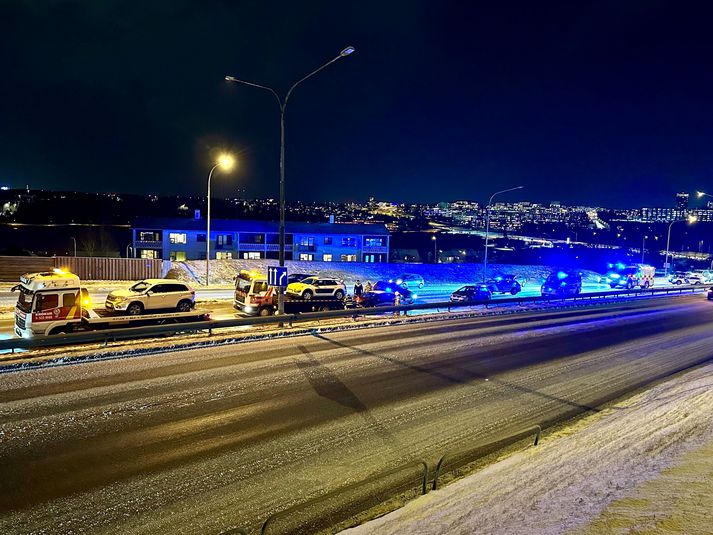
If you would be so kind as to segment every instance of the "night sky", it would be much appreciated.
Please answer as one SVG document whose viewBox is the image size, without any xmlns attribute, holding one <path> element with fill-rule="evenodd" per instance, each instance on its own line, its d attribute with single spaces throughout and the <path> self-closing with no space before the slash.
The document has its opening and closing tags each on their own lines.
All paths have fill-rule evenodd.
<svg viewBox="0 0 713 535">
<path fill-rule="evenodd" d="M 361 2 L 75 1 L 0 1 L 0 184 L 36 188 L 203 195 L 212 157 L 224 147 L 237 153 L 241 165 L 234 174 L 214 176 L 215 195 L 278 196 L 279 115 L 275 100 L 268 92 L 223 82 L 226 73 L 286 91 L 290 84 L 352 44 L 357 50 L 297 88 L 287 109 L 287 200 L 391 200 L 429 202 L 460 199 L 485 200 L 495 190 L 521 184 L 527 188 L 503 198 L 613 206 L 672 205 L 676 190 L 713 189 L 713 50 L 712 11 L 705 2 L 614 1 L 610 2 Z"/>
</svg>

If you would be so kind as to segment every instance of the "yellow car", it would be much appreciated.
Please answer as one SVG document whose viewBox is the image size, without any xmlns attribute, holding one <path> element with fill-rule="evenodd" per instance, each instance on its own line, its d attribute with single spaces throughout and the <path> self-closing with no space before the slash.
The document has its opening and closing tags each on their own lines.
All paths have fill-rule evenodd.
<svg viewBox="0 0 713 535">
<path fill-rule="evenodd" d="M 301 297 L 306 300 L 310 300 L 314 298 L 335 298 L 340 300 L 344 298 L 346 294 L 346 287 L 344 283 L 335 279 L 322 277 L 309 277 L 299 282 L 294 282 L 289 284 L 286 289 L 287 293 Z"/>
</svg>

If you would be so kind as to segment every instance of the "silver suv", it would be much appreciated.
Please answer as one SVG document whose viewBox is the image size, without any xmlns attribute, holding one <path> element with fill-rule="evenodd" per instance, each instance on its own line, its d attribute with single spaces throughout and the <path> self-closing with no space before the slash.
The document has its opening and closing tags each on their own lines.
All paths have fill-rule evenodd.
<svg viewBox="0 0 713 535">
<path fill-rule="evenodd" d="M 128 289 L 112 291 L 107 297 L 105 304 L 106 309 L 111 311 L 124 312 L 130 315 L 139 315 L 150 310 L 174 310 L 180 312 L 190 312 L 195 306 L 195 291 L 185 283 L 170 279 L 146 279 L 135 284 Z"/>
</svg>

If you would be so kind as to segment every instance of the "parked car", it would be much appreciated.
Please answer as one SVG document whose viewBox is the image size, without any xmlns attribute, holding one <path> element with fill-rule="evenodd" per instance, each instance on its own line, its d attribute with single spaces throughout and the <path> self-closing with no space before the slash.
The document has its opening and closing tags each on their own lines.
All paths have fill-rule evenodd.
<svg viewBox="0 0 713 535">
<path fill-rule="evenodd" d="M 516 279 L 514 275 L 498 275 L 485 282 L 492 294 L 493 293 L 508 293 L 515 295 L 521 291 L 521 284 Z"/>
<path fill-rule="evenodd" d="M 671 283 L 677 285 L 688 284 L 686 277 L 686 273 L 682 272 L 674 272 L 669 275 L 668 280 Z"/>
<path fill-rule="evenodd" d="M 323 297 L 341 299 L 345 298 L 346 292 L 346 285 L 341 281 L 331 278 L 311 276 L 299 282 L 294 282 L 287 285 L 286 292 L 290 294 L 299 296 L 306 300 Z"/>
<path fill-rule="evenodd" d="M 304 274 L 295 273 L 291 274 L 288 274 L 287 280 L 288 284 L 296 282 L 300 282 L 307 278 L 314 277 L 318 276 L 317 275 L 311 274 Z"/>
<path fill-rule="evenodd" d="M 396 279 L 396 283 L 403 286 L 405 288 L 413 289 L 417 288 L 419 289 L 424 288 L 425 282 L 422 276 L 415 274 L 411 274 L 405 273 Z"/>
<path fill-rule="evenodd" d="M 685 275 L 686 282 L 687 284 L 696 285 L 703 284 L 704 280 L 703 276 L 699 273 L 693 272 L 687 272 Z"/>
<path fill-rule="evenodd" d="M 475 284 L 473 285 L 467 285 L 460 288 L 451 294 L 450 300 L 454 302 L 462 302 L 466 301 L 479 303 L 491 301 L 492 297 L 492 292 L 487 284 Z"/>
<path fill-rule="evenodd" d="M 371 291 L 363 293 L 361 296 L 354 297 L 354 302 L 359 306 L 366 307 L 385 306 L 394 305 L 395 295 L 398 292 L 400 296 L 400 304 L 404 305 L 413 303 L 418 295 L 394 281 L 377 281 L 374 285 Z"/>
<path fill-rule="evenodd" d="M 195 307 L 195 291 L 186 283 L 170 279 L 145 279 L 124 290 L 114 290 L 108 294 L 105 304 L 106 309 L 111 311 L 124 312 L 130 315 L 138 315 L 150 310 L 165 310 L 172 309 L 182 312 L 188 312 Z"/>
<path fill-rule="evenodd" d="M 557 271 L 550 274 L 541 286 L 541 296 L 560 296 L 577 295 L 581 293 L 582 285 L 582 281 L 581 274 L 574 272 Z"/>
</svg>

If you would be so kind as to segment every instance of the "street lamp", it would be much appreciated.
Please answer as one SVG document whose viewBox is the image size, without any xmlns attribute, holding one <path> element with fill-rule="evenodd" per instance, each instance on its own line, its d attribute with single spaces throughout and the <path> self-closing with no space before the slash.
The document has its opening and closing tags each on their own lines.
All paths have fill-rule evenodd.
<svg viewBox="0 0 713 535">
<path fill-rule="evenodd" d="M 641 261 L 642 265 L 644 263 L 645 253 L 645 243 L 648 236 L 644 234 L 642 244 L 642 248 L 641 252 L 642 252 Z"/>
<path fill-rule="evenodd" d="M 128 244 L 126 247 L 126 258 L 130 258 L 130 252 L 128 251 L 132 250 L 133 252 L 133 248 L 131 244 Z"/>
<path fill-rule="evenodd" d="M 206 280 L 205 285 L 209 286 L 210 246 L 210 228 L 211 206 L 211 183 L 212 175 L 216 168 L 220 167 L 223 171 L 228 172 L 235 166 L 235 160 L 233 156 L 229 154 L 221 154 L 215 164 L 211 169 L 208 176 L 207 191 L 207 223 L 206 246 Z"/>
<path fill-rule="evenodd" d="M 74 237 L 70 237 L 70 238 L 73 242 L 74 252 L 74 257 L 77 257 L 77 242 L 75 238 Z"/>
<path fill-rule="evenodd" d="M 669 253 L 671 230 L 672 226 L 676 223 L 683 222 L 687 222 L 688 224 L 692 224 L 696 222 L 698 218 L 692 215 L 688 216 L 687 220 L 682 220 L 672 221 L 669 225 L 668 229 L 666 250 L 665 261 L 665 276 L 668 276 L 669 258 Z"/>
<path fill-rule="evenodd" d="M 701 191 L 697 191 L 696 194 L 699 199 L 705 196 L 713 198 L 713 194 L 709 194 Z"/>
<path fill-rule="evenodd" d="M 495 192 L 491 196 L 486 207 L 486 222 L 485 245 L 484 255 L 483 270 L 483 282 L 486 282 L 487 276 L 487 266 L 488 248 L 489 232 L 490 210 L 490 206 L 492 203 L 494 197 L 500 194 L 521 189 L 525 186 L 518 186 L 511 188 Z"/>
<path fill-rule="evenodd" d="M 280 218 L 279 223 L 279 265 L 284 267 L 285 259 L 285 128 L 284 119 L 286 106 L 289 98 L 295 88 L 301 83 L 341 58 L 349 55 L 355 52 L 354 46 L 348 46 L 341 51 L 339 55 L 297 81 L 289 89 L 282 99 L 275 90 L 270 87 L 252 82 L 242 80 L 232 76 L 225 76 L 225 80 L 229 82 L 238 83 L 266 90 L 273 94 L 277 101 L 280 111 L 280 203 L 279 214 Z M 284 314 L 284 291 L 278 292 L 278 314 Z"/>
<path fill-rule="evenodd" d="M 437 244 L 437 236 L 435 235 L 431 238 L 434 243 L 434 263 L 438 263 Z"/>
</svg>

